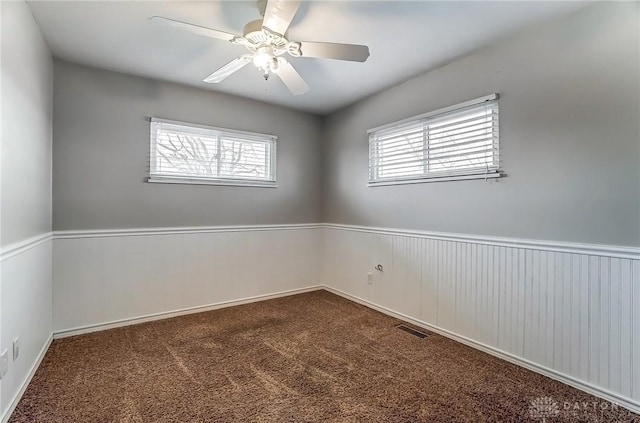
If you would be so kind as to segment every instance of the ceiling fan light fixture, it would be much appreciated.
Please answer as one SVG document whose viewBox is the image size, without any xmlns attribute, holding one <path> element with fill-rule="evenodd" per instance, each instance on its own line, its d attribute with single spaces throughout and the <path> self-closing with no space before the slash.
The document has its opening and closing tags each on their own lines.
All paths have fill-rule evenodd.
<svg viewBox="0 0 640 423">
<path fill-rule="evenodd" d="M 263 69 L 268 68 L 270 63 L 274 57 L 273 50 L 268 47 L 262 47 L 253 57 L 253 62 L 255 66 L 259 69 Z"/>
<path fill-rule="evenodd" d="M 278 72 L 280 68 L 280 61 L 285 59 L 274 57 L 270 63 L 270 72 L 273 73 L 278 73 Z"/>
<path fill-rule="evenodd" d="M 255 66 L 262 72 L 265 77 L 265 80 L 268 79 L 268 75 L 271 73 L 277 73 L 280 67 L 281 61 L 285 60 L 282 58 L 278 58 L 272 47 L 268 46 L 264 46 L 259 49 L 253 56 L 252 61 Z"/>
</svg>

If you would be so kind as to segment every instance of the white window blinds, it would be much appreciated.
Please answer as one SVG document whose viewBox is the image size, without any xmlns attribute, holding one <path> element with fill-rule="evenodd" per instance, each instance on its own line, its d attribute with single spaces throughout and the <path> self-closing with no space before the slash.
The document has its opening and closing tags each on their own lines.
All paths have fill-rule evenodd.
<svg viewBox="0 0 640 423">
<path fill-rule="evenodd" d="M 275 158 L 276 136 L 265 135 L 169 121 L 151 118 L 150 164 L 150 182 L 180 182 L 246 185 L 275 186 Z"/>
<path fill-rule="evenodd" d="M 499 176 L 498 111 L 497 94 L 409 119 L 369 131 L 369 179 L 370 185 L 390 183 L 417 182 L 425 180 L 458 179 L 474 176 L 486 177 L 488 175 Z"/>
</svg>

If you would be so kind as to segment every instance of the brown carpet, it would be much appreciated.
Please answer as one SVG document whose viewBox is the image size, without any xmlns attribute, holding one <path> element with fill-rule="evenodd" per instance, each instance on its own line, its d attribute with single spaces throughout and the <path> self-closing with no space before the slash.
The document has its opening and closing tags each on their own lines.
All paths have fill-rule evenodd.
<svg viewBox="0 0 640 423">
<path fill-rule="evenodd" d="M 124 422 L 128 423 L 171 422 L 504 422 L 538 421 L 585 421 L 589 422 L 638 421 L 638 416 L 570 387 L 435 334 L 421 339 L 394 327 L 399 321 L 324 291 L 311 293 L 153 322 L 55 341 L 9 422 Z"/>
</svg>

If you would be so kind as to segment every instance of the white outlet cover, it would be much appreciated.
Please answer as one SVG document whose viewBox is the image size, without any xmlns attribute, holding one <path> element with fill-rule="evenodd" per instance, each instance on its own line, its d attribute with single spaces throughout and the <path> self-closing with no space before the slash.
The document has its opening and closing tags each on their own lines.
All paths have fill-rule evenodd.
<svg viewBox="0 0 640 423">
<path fill-rule="evenodd" d="M 15 338 L 13 342 L 13 361 L 17 360 L 17 357 L 18 359 L 20 353 L 20 349 L 19 338 Z"/>
<path fill-rule="evenodd" d="M 367 282 L 370 286 L 373 282 L 373 274 L 370 272 L 368 272 L 367 275 Z"/>
<path fill-rule="evenodd" d="M 0 379 L 3 379 L 6 374 L 8 370 L 8 352 L 6 348 L 0 355 Z"/>
</svg>

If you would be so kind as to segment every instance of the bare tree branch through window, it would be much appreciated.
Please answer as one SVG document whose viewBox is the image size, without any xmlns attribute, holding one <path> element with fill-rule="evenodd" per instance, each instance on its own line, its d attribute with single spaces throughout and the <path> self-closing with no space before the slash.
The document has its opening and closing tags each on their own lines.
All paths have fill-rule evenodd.
<svg viewBox="0 0 640 423">
<path fill-rule="evenodd" d="M 221 130 L 188 126 L 152 121 L 152 143 L 151 150 L 152 176 L 207 179 L 262 181 L 274 181 L 274 157 L 275 139 L 271 136 L 260 136 L 253 134 L 244 136 L 240 133 L 227 133 Z"/>
</svg>

